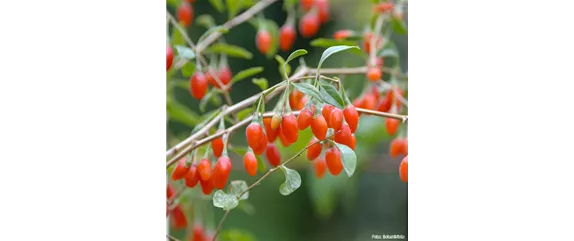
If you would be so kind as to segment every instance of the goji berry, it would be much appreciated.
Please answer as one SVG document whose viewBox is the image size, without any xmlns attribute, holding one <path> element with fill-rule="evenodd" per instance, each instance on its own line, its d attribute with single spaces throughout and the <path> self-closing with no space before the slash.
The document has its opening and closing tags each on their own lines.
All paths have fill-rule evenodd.
<svg viewBox="0 0 574 241">
<path fill-rule="evenodd" d="M 391 118 L 386 118 L 386 130 L 388 134 L 392 136 L 393 135 L 396 133 L 399 123 L 399 120 Z"/>
<path fill-rule="evenodd" d="M 281 115 L 280 114 L 276 114 L 272 116 L 271 124 L 271 128 L 274 130 L 275 130 L 280 126 L 282 119 Z"/>
<path fill-rule="evenodd" d="M 335 134 L 334 138 L 335 142 L 346 145 L 349 147 L 351 147 L 352 143 L 352 133 L 349 126 L 347 124 L 343 124 L 340 131 Z"/>
<path fill-rule="evenodd" d="M 322 147 L 321 143 L 318 143 L 311 146 L 307 149 L 307 156 L 308 160 L 312 161 L 316 159 L 321 153 L 322 149 Z M 315 138 L 312 138 L 308 145 L 310 145 L 319 140 Z"/>
<path fill-rule="evenodd" d="M 327 123 L 325 119 L 322 115 L 319 115 L 315 116 L 311 124 L 312 133 L 313 133 L 316 138 L 320 140 L 324 140 L 327 132 Z"/>
<path fill-rule="evenodd" d="M 259 30 L 256 36 L 256 46 L 259 51 L 263 54 L 267 54 L 271 46 L 272 38 L 269 32 L 265 30 Z"/>
<path fill-rule="evenodd" d="M 265 134 L 260 124 L 254 122 L 249 125 L 246 129 L 246 137 L 248 145 L 253 149 L 257 149 L 257 147 L 259 147 L 263 141 L 263 137 Z"/>
<path fill-rule="evenodd" d="M 192 24 L 193 18 L 194 13 L 192 5 L 186 2 L 184 2 L 179 5 L 177 9 L 177 14 L 179 21 L 182 21 L 184 26 L 188 26 Z"/>
<path fill-rule="evenodd" d="M 373 67 L 369 68 L 367 73 L 367 77 L 371 82 L 375 82 L 379 80 L 381 78 L 382 74 L 382 72 L 380 68 L 376 67 Z"/>
<path fill-rule="evenodd" d="M 296 32 L 293 26 L 289 24 L 288 24 L 281 26 L 280 33 L 280 40 L 279 38 L 280 45 L 279 45 L 281 50 L 283 51 L 287 51 L 291 49 L 295 40 L 296 36 Z"/>
<path fill-rule="evenodd" d="M 326 23 L 329 19 L 329 4 L 328 0 L 316 0 L 316 3 L 318 8 L 318 12 L 319 18 L 321 23 Z"/>
<path fill-rule="evenodd" d="M 400 178 L 403 182 L 408 183 L 408 156 L 405 156 L 401 162 L 400 166 L 399 167 L 399 172 Z"/>
<path fill-rule="evenodd" d="M 264 134 L 262 139 L 258 147 L 254 148 L 253 151 L 256 155 L 260 155 L 264 152 L 268 142 L 267 136 Z"/>
<path fill-rule="evenodd" d="M 254 154 L 251 152 L 247 152 L 244 156 L 243 162 L 244 160 L 244 166 L 249 176 L 255 176 L 257 172 L 258 163 L 256 158 Z"/>
<path fill-rule="evenodd" d="M 326 165 L 325 160 L 324 160 L 321 158 L 314 161 L 314 168 L 315 174 L 318 179 L 320 179 L 324 176 L 326 169 Z"/>
<path fill-rule="evenodd" d="M 350 30 L 340 30 L 336 32 L 335 32 L 333 36 L 333 38 L 337 40 L 341 40 L 349 37 L 353 35 L 353 32 Z"/>
<path fill-rule="evenodd" d="M 216 157 L 220 157 L 223 151 L 224 144 L 222 138 L 223 137 L 219 137 L 212 141 L 211 144 L 212 150 L 214 154 Z"/>
<path fill-rule="evenodd" d="M 174 55 L 173 57 L 173 52 L 172 48 L 168 45 L 167 46 L 167 55 L 166 53 L 167 59 L 167 70 L 169 70 L 172 65 L 173 59 Z"/>
<path fill-rule="evenodd" d="M 358 113 L 354 105 L 348 105 L 343 112 L 345 120 L 349 126 L 352 133 L 354 133 L 358 127 L 359 117 Z"/>
<path fill-rule="evenodd" d="M 177 163 L 175 167 L 172 172 L 171 176 L 173 180 L 179 180 L 184 178 L 187 173 L 190 167 L 186 166 L 186 157 L 182 157 Z"/>
<path fill-rule="evenodd" d="M 207 159 L 202 159 L 197 166 L 197 171 L 199 175 L 200 180 L 205 181 L 206 181 L 210 180 L 212 173 L 211 164 L 209 160 Z"/>
<path fill-rule="evenodd" d="M 328 125 L 329 125 L 330 119 L 330 115 L 332 111 L 335 107 L 331 105 L 327 104 L 326 103 L 323 107 L 322 111 L 322 115 L 324 118 L 327 124 Z"/>
<path fill-rule="evenodd" d="M 300 20 L 299 24 L 299 28 L 301 35 L 305 38 L 309 38 L 317 34 L 321 20 L 318 14 L 312 11 L 311 12 L 307 12 Z"/>
<path fill-rule="evenodd" d="M 306 108 L 304 108 L 300 113 L 297 119 L 297 125 L 299 129 L 299 130 L 303 130 L 307 128 L 311 123 L 313 119 L 313 113 L 310 109 Z"/>
<path fill-rule="evenodd" d="M 268 161 L 271 165 L 275 167 L 281 164 L 280 156 L 280 153 L 276 145 L 272 143 L 267 144 L 266 155 Z"/>
<path fill-rule="evenodd" d="M 291 143 L 292 143 L 296 142 L 298 138 L 298 132 L 297 121 L 296 117 L 292 114 L 284 115 L 281 124 L 281 129 L 283 133 L 283 135 L 287 138 L 285 139 Z"/>
<path fill-rule="evenodd" d="M 350 148 L 353 150 L 355 150 L 356 142 L 356 138 L 354 134 L 352 134 L 352 139 Z"/>
<path fill-rule="evenodd" d="M 172 211 L 171 215 L 172 219 L 173 228 L 176 229 L 185 229 L 187 226 L 187 222 L 186 217 L 181 206 L 182 205 L 177 205 Z"/>
<path fill-rule="evenodd" d="M 301 7 L 302 7 L 304 11 L 309 11 L 313 6 L 315 4 L 315 0 L 302 0 L 300 1 Z"/>
<path fill-rule="evenodd" d="M 343 111 L 337 108 L 335 108 L 331 111 L 329 119 L 329 124 L 328 126 L 332 128 L 336 131 L 338 131 L 341 129 L 343 122 Z"/>
<path fill-rule="evenodd" d="M 196 186 L 199 180 L 199 175 L 197 171 L 197 166 L 195 165 L 191 165 L 191 166 L 189 169 L 189 170 L 184 179 L 185 181 L 185 185 L 190 188 L 192 188 Z"/>
<path fill-rule="evenodd" d="M 278 134 L 277 131 L 277 129 L 272 129 L 271 125 L 272 119 L 273 118 L 267 117 L 263 119 L 263 123 L 264 125 L 265 131 L 268 141 L 269 142 L 273 142 L 275 141 Z"/>
<path fill-rule="evenodd" d="M 205 195 L 210 195 L 213 189 L 213 180 L 210 179 L 205 181 L 201 180 L 200 179 L 200 184 L 202 191 L 202 193 Z"/>
<path fill-rule="evenodd" d="M 191 94 L 194 98 L 199 100 L 203 98 L 207 91 L 207 81 L 206 77 L 203 72 L 198 71 L 193 74 L 190 79 L 190 92 Z"/>
<path fill-rule="evenodd" d="M 339 174 L 340 174 L 343 169 L 342 160 L 341 162 L 340 152 L 337 148 L 333 147 L 330 148 L 326 150 L 325 156 L 327 167 L 330 173 L 335 176 Z"/>
<path fill-rule="evenodd" d="M 232 168 L 232 164 L 230 158 L 227 156 L 221 156 L 218 160 L 213 170 L 212 176 L 213 182 L 213 186 L 218 189 L 223 189 L 225 186 L 228 180 L 228 178 Z"/>
</svg>

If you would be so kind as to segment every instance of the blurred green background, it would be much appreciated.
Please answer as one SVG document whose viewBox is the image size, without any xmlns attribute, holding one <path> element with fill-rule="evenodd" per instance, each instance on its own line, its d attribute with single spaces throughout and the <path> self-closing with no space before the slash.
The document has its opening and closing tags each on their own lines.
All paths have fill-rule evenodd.
<svg viewBox="0 0 574 241">
<path fill-rule="evenodd" d="M 398 168 L 401 158 L 389 157 L 389 142 L 394 138 L 387 135 L 383 117 L 362 116 L 356 133 L 357 141 L 356 154 L 358 158 L 358 167 L 351 179 L 343 173 L 335 178 L 327 172 L 323 179 L 316 179 L 311 164 L 304 156 L 289 164 L 290 168 L 298 170 L 302 177 L 302 186 L 289 196 L 282 196 L 279 192 L 279 187 L 285 178 L 281 172 L 276 172 L 251 191 L 248 201 L 242 201 L 239 208 L 232 210 L 218 240 L 265 240 L 282 241 L 293 240 L 326 241 L 373 240 L 371 235 L 404 235 L 407 239 L 407 184 L 399 181 Z M 292 50 L 305 49 L 310 52 L 304 58 L 308 66 L 315 67 L 325 48 L 310 47 L 310 41 L 319 37 L 330 38 L 335 31 L 342 29 L 352 29 L 361 32 L 369 21 L 372 5 L 370 0 L 330 0 L 330 21 L 321 26 L 318 35 L 308 40 L 298 36 Z M 230 57 L 228 61 L 233 73 L 255 66 L 263 66 L 265 71 L 256 76 L 266 78 L 271 86 L 280 82 L 279 65 L 274 59 L 268 59 L 257 51 L 254 37 L 257 31 L 250 23 L 243 23 L 224 35 L 226 43 L 243 47 L 254 54 L 250 61 Z M 212 232 L 225 212 L 213 206 L 210 199 L 197 200 L 199 188 L 185 192 L 182 199 L 187 211 L 194 210 L 196 221 L 201 222 Z M 193 128 L 193 123 L 184 124 L 178 121 L 169 120 L 167 124 L 168 129 L 167 144 L 168 148 L 187 137 Z M 336 67 L 356 67 L 365 65 L 365 60 L 353 54 L 339 52 L 326 61 L 323 68 Z M 232 100 L 236 103 L 259 92 L 260 88 L 249 81 L 242 81 L 233 86 L 231 93 Z M 175 88 L 169 95 L 196 113 L 194 117 L 201 118 L 198 102 L 184 88 Z M 229 180 L 245 180 L 249 185 L 263 174 L 251 177 L 244 172 L 242 156 L 231 152 L 233 170 Z M 223 24 L 227 19 L 227 14 L 217 12 L 208 1 L 198 0 L 193 5 L 196 17 L 203 14 L 212 15 L 217 24 Z M 353 99 L 359 95 L 368 82 L 363 75 L 340 76 Z M 285 149 L 279 144 L 282 160 L 289 158 L 306 145 L 312 137 L 309 129 L 300 133 L 298 142 Z M 398 49 L 400 57 L 399 63 L 403 72 L 407 72 L 407 35 L 392 34 L 392 39 Z M 282 9 L 282 2 L 278 1 L 264 11 L 265 17 L 274 21 L 280 26 L 285 22 L 286 14 Z M 246 147 L 244 127 L 232 135 L 230 141 L 232 146 Z M 192 40 L 196 42 L 205 29 L 194 24 L 187 29 Z M 169 230 L 171 235 L 184 240 L 186 231 Z M 175 7 L 168 2 L 168 10 L 175 16 Z M 187 80 L 179 73 L 174 73 L 172 78 Z M 290 52 L 279 51 L 279 55 L 286 59 Z M 207 111 L 218 107 L 208 103 Z M 274 100 L 267 105 L 268 110 L 274 106 Z M 292 61 L 293 68 L 298 65 L 298 61 Z M 405 10 L 405 23 L 409 17 Z M 189 199 L 195 199 L 191 205 Z"/>
</svg>

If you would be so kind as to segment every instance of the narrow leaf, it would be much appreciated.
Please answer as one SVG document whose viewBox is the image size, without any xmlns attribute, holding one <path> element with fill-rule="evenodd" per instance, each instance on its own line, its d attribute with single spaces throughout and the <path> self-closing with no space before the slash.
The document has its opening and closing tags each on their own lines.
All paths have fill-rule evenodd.
<svg viewBox="0 0 574 241">
<path fill-rule="evenodd" d="M 246 117 L 250 116 L 251 113 L 252 115 L 253 109 L 254 108 L 250 107 L 245 109 L 244 109 L 238 112 L 237 115 L 238 121 L 244 120 Z"/>
<path fill-rule="evenodd" d="M 219 12 L 223 12 L 224 10 L 224 5 L 222 1 L 223 0 L 209 0 L 209 1 L 214 8 Z"/>
<path fill-rule="evenodd" d="M 256 157 L 258 165 L 258 171 L 261 173 L 265 172 L 266 168 L 265 162 L 263 160 L 260 156 L 256 155 Z"/>
<path fill-rule="evenodd" d="M 311 46 L 316 47 L 321 47 L 326 48 L 339 45 L 358 45 L 357 41 L 345 40 L 339 40 L 323 38 L 319 38 L 312 41 L 310 42 Z"/>
<path fill-rule="evenodd" d="M 314 86 L 308 83 L 292 83 L 293 86 L 299 91 L 312 97 L 316 99 L 321 99 L 321 94 L 319 90 Z"/>
<path fill-rule="evenodd" d="M 341 154 L 342 163 L 346 173 L 350 177 L 352 176 L 356 168 L 357 158 L 355 152 L 349 147 L 345 145 L 337 143 L 335 143 Z"/>
<path fill-rule="evenodd" d="M 281 170 L 285 173 L 286 180 L 280 187 L 280 193 L 285 196 L 291 194 L 301 186 L 301 177 L 299 173 L 295 170 L 290 169 L 282 165 L 280 166 Z"/>
<path fill-rule="evenodd" d="M 203 27 L 207 29 L 209 29 L 215 26 L 216 26 L 214 18 L 210 15 L 206 14 L 202 14 L 204 15 L 199 16 L 194 20 L 198 25 Z"/>
<path fill-rule="evenodd" d="M 308 53 L 305 49 L 299 49 L 291 53 L 285 62 L 285 64 L 289 63 L 289 62 L 298 57 L 304 55 Z"/>
<path fill-rule="evenodd" d="M 175 101 L 171 101 L 167 103 L 167 108 L 166 110 L 169 117 L 169 118 L 189 126 L 193 126 L 197 124 L 199 118 L 197 114 L 187 107 Z"/>
<path fill-rule="evenodd" d="M 320 91 L 322 99 L 329 104 L 334 106 L 340 109 L 344 109 L 344 102 L 342 98 L 334 87 L 330 85 L 320 85 Z"/>
<path fill-rule="evenodd" d="M 284 0 L 283 9 L 284 10 L 286 11 L 295 7 L 299 0 Z"/>
<path fill-rule="evenodd" d="M 286 63 L 286 62 L 281 56 L 277 55 L 275 55 L 275 58 L 279 65 L 279 72 L 282 78 L 285 78 L 285 76 L 289 76 L 289 75 L 291 71 L 291 66 L 287 64 Z"/>
<path fill-rule="evenodd" d="M 221 108 L 219 108 L 203 115 L 204 116 L 208 117 L 204 119 L 200 122 L 200 123 L 196 125 L 192 131 L 194 133 L 198 131 L 198 130 L 202 128 L 209 122 L 214 118 L 221 112 Z"/>
<path fill-rule="evenodd" d="M 241 47 L 233 45 L 222 43 L 216 43 L 211 46 L 204 51 L 207 53 L 225 54 L 229 56 L 229 57 L 233 57 L 247 59 L 252 59 L 253 56 L 252 53 L 245 49 Z"/>
<path fill-rule="evenodd" d="M 324 51 L 322 55 L 318 65 L 317 68 L 319 70 L 324 61 L 332 55 L 339 52 L 351 49 L 355 49 L 359 51 L 360 51 L 359 47 L 355 46 L 349 46 L 339 45 L 341 46 L 336 46 L 330 47 Z"/>
<path fill-rule="evenodd" d="M 238 206 L 239 200 L 235 197 L 237 196 L 227 194 L 221 190 L 217 190 L 214 195 L 213 198 L 213 206 L 221 208 L 225 210 L 230 210 Z"/>
<path fill-rule="evenodd" d="M 251 81 L 255 84 L 259 86 L 262 90 L 266 90 L 268 86 L 268 83 L 266 79 L 264 78 L 255 78 Z"/>
<path fill-rule="evenodd" d="M 403 20 L 400 19 L 400 18 L 393 16 L 391 19 L 394 31 L 399 34 L 403 35 L 407 34 L 407 27 Z"/>
<path fill-rule="evenodd" d="M 185 63 L 181 70 L 183 76 L 188 77 L 192 76 L 195 70 L 196 66 L 197 65 L 193 62 L 195 61 L 187 61 L 189 62 Z M 188 85 L 189 87 L 189 84 Z"/>
<path fill-rule="evenodd" d="M 226 0 L 228 13 L 228 18 L 231 19 L 236 16 L 243 6 L 243 0 Z"/>
<path fill-rule="evenodd" d="M 240 81 L 244 79 L 260 73 L 263 71 L 263 67 L 251 67 L 253 68 L 246 69 L 237 73 L 238 74 L 234 75 L 231 81 L 231 83 L 235 83 Z"/>
<path fill-rule="evenodd" d="M 222 26 L 215 26 L 213 27 L 212 27 L 202 34 L 198 41 L 196 42 L 200 42 L 203 41 L 206 37 L 215 32 L 227 33 L 228 31 L 228 29 Z"/>
<path fill-rule="evenodd" d="M 248 186 L 245 181 L 241 180 L 233 180 L 235 181 L 231 181 L 229 185 L 228 190 L 229 195 L 232 195 L 236 197 L 246 190 L 247 190 Z M 244 200 L 248 199 L 249 195 L 249 192 L 247 192 L 241 196 L 239 200 Z"/>
<path fill-rule="evenodd" d="M 184 58 L 190 60 L 194 59 L 195 58 L 195 54 L 193 50 L 192 49 L 185 46 L 180 45 L 176 45 L 175 47 L 178 53 L 179 57 Z"/>
</svg>

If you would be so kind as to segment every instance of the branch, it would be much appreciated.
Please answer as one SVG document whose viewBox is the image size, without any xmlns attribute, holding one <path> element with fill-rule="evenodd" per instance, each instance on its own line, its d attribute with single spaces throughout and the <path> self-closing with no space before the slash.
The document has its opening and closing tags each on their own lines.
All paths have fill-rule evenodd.
<svg viewBox="0 0 574 241">
<path fill-rule="evenodd" d="M 408 120 L 408 116 L 390 113 L 377 111 L 360 108 L 356 107 L 356 110 L 361 113 L 369 114 L 383 117 L 396 119 L 401 120 L 402 120 L 403 123 L 407 121 Z"/>
<path fill-rule="evenodd" d="M 226 219 L 228 215 L 229 214 L 231 209 L 229 210 L 227 210 L 219 223 L 214 235 L 212 239 L 212 241 L 215 241 L 218 234 L 221 229 L 223 223 Z"/>
<path fill-rule="evenodd" d="M 185 32 L 185 30 L 180 26 L 172 15 L 166 9 L 166 13 L 172 24 L 181 34 L 188 45 L 189 45 L 193 48 L 195 48 L 195 44 L 193 42 Z"/>
<path fill-rule="evenodd" d="M 321 75 L 322 74 L 341 74 L 345 75 L 354 74 L 362 74 L 366 73 L 368 69 L 365 65 L 361 67 L 339 68 L 324 68 L 320 70 Z M 317 69 L 310 69 L 308 74 L 317 74 Z"/>
<path fill-rule="evenodd" d="M 167 237 L 167 239 L 174 241 L 181 241 L 168 234 L 166 235 Z"/>
<path fill-rule="evenodd" d="M 278 0 L 262 0 L 246 11 L 232 19 L 223 24 L 222 27 L 223 27 L 229 30 L 230 29 L 248 20 L 271 4 Z M 203 51 L 206 48 L 212 43 L 219 38 L 223 34 L 220 32 L 213 32 L 197 45 L 196 51 L 199 52 Z"/>
</svg>

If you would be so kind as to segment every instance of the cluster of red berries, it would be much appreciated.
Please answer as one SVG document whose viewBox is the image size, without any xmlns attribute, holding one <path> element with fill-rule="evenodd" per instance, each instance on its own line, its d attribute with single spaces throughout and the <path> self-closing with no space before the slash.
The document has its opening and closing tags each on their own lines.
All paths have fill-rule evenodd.
<svg viewBox="0 0 574 241">
<path fill-rule="evenodd" d="M 295 110 L 299 110 L 303 109 L 307 102 L 308 98 L 308 97 L 301 92 L 297 90 L 294 90 L 290 93 L 289 98 L 289 104 L 291 109 Z"/>
<path fill-rule="evenodd" d="M 182 22 L 185 27 L 189 26 L 192 24 L 194 15 L 194 10 L 191 4 L 192 3 L 196 1 L 194 0 L 184 0 L 177 8 L 177 17 L 180 22 Z"/>
<path fill-rule="evenodd" d="M 213 168 L 211 161 L 207 158 L 201 159 L 197 165 L 187 161 L 185 157 L 179 160 L 172 172 L 171 176 L 173 180 L 179 180 L 184 179 L 186 187 L 193 188 L 199 183 L 203 193 L 207 195 L 211 194 L 213 188 L 222 189 L 226 186 L 229 175 L 232 169 L 232 164 L 230 158 L 226 155 L 222 155 L 224 144 L 221 137 L 212 141 L 211 145 L 214 156 L 219 158 Z"/>
<path fill-rule="evenodd" d="M 401 111 L 402 107 L 402 103 L 397 98 L 395 91 L 391 89 L 384 90 L 384 97 L 376 86 L 372 85 L 371 91 L 369 91 L 360 97 L 359 97 L 353 101 L 353 105 L 364 109 L 375 110 L 383 112 L 389 112 L 396 113 Z M 386 124 L 386 129 L 389 135 L 393 135 L 397 132 L 400 121 L 396 119 L 392 118 L 386 118 L 385 122 Z M 403 96 L 403 91 L 397 87 L 394 88 L 399 95 Z"/>
<path fill-rule="evenodd" d="M 376 58 L 374 64 L 367 64 L 370 66 L 366 74 L 366 76 L 371 82 L 375 82 L 381 79 L 382 75 L 383 60 L 380 58 Z M 373 38 L 377 38 L 374 41 L 375 45 L 376 50 L 383 46 L 383 37 L 379 35 L 375 37 L 372 32 L 366 32 L 363 36 L 363 42 L 362 40 L 363 50 L 368 54 L 370 54 Z M 333 39 L 340 40 L 355 36 L 357 34 L 351 30 L 346 29 L 337 31 L 333 34 Z"/>
<path fill-rule="evenodd" d="M 305 13 L 299 22 L 299 31 L 302 37 L 308 38 L 315 36 L 318 32 L 320 25 L 326 23 L 329 19 L 329 0 L 302 0 L 300 3 L 302 9 Z M 280 29 L 279 35 L 279 48 L 283 51 L 289 51 L 292 47 L 296 38 L 296 31 L 292 19 L 288 18 L 287 20 Z M 267 54 L 271 47 L 272 39 L 271 33 L 262 27 L 257 33 L 256 38 L 256 48 L 263 54 Z"/>
<path fill-rule="evenodd" d="M 216 88 L 221 89 L 225 86 L 227 86 L 231 80 L 233 76 L 231 70 L 227 65 L 223 65 L 217 70 L 212 69 L 211 71 L 204 72 L 200 71 L 196 71 L 190 78 L 190 92 L 193 97 L 198 100 L 202 99 L 205 95 L 208 89 L 208 84 L 209 84 Z M 218 83 L 216 78 L 210 73 L 212 72 L 216 73 L 218 78 L 223 86 Z"/>
</svg>

